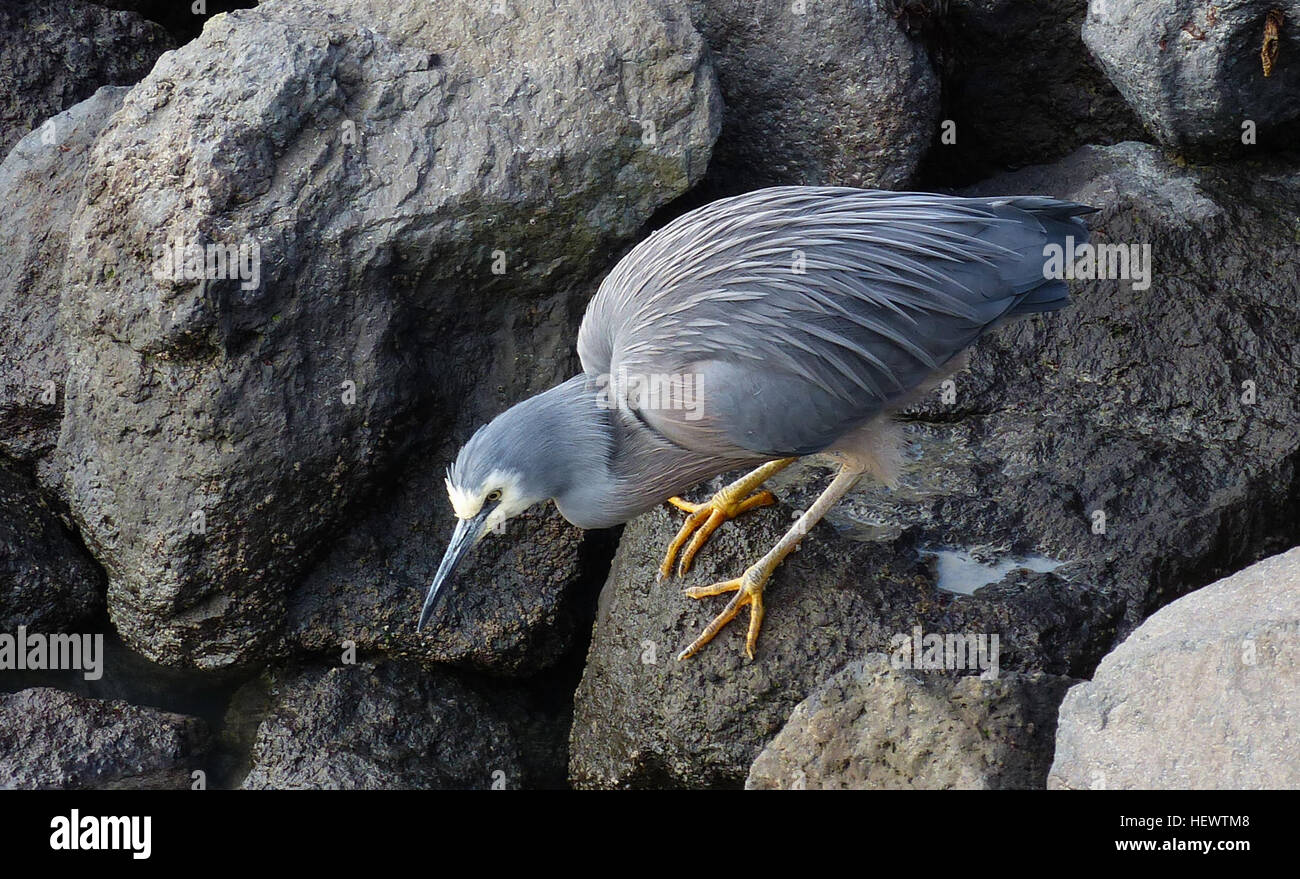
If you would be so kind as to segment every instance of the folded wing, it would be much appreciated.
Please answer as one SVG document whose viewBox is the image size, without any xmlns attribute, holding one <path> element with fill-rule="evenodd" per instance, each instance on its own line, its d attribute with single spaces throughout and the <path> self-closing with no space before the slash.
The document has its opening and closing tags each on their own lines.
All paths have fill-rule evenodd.
<svg viewBox="0 0 1300 879">
<path fill-rule="evenodd" d="M 1086 206 L 1042 197 L 971 198 L 822 187 L 778 187 L 719 201 L 682 216 L 642 242 L 606 278 L 584 317 L 577 346 L 586 373 L 611 376 L 632 394 L 641 419 L 677 444 L 701 452 L 786 456 L 816 452 L 901 398 L 997 322 L 1009 316 L 1057 309 L 1069 303 L 1065 282 L 1044 278 L 1045 246 L 1087 241 Z"/>
</svg>

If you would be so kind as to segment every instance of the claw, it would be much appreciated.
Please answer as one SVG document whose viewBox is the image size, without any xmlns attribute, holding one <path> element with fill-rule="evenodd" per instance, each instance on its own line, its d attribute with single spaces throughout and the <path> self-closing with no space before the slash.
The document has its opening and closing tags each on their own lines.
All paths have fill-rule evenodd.
<svg viewBox="0 0 1300 879">
<path fill-rule="evenodd" d="M 814 503 L 761 559 L 749 567 L 740 578 L 724 581 L 703 587 L 692 587 L 685 590 L 687 597 L 699 599 L 731 592 L 737 593 L 702 634 L 678 655 L 678 661 L 691 657 L 707 644 L 747 605 L 751 608 L 746 643 L 746 654 L 752 661 L 764 615 L 762 597 L 763 589 L 773 572 L 828 510 L 855 485 L 865 469 L 855 463 L 845 463 L 835 477 Z M 661 571 L 670 571 L 672 558 L 688 535 L 705 520 L 711 521 L 715 512 L 721 512 L 728 518 L 737 513 L 774 502 L 769 492 L 759 492 L 737 505 L 734 512 L 727 505 L 730 495 L 743 495 L 755 487 L 763 479 L 785 466 L 794 459 L 783 459 L 766 465 L 717 495 L 709 504 L 683 506 L 686 502 L 673 502 L 692 513 L 671 546 Z M 707 538 L 707 533 L 687 547 L 689 552 Z M 689 566 L 689 557 L 683 561 Z"/>
<path fill-rule="evenodd" d="M 674 497 L 669 500 L 674 506 L 690 514 L 669 546 L 659 570 L 660 579 L 671 577 L 674 559 L 677 559 L 677 574 L 683 577 L 689 570 L 695 556 L 718 527 L 727 521 L 751 510 L 772 505 L 776 502 L 775 496 L 768 490 L 759 491 L 738 503 L 733 503 L 723 490 L 706 503 L 696 504 Z M 683 548 L 689 538 L 690 543 Z"/>
<path fill-rule="evenodd" d="M 678 654 L 677 659 L 681 661 L 690 658 L 706 645 L 747 605 L 751 607 L 749 625 L 746 638 L 746 653 L 750 661 L 754 659 L 757 640 L 764 616 L 762 597 L 763 590 L 770 573 L 763 573 L 757 565 L 747 570 L 741 577 L 701 587 L 691 587 L 683 591 L 689 597 L 698 599 L 720 595 L 729 592 L 737 593 L 722 611 L 691 644 Z"/>
</svg>

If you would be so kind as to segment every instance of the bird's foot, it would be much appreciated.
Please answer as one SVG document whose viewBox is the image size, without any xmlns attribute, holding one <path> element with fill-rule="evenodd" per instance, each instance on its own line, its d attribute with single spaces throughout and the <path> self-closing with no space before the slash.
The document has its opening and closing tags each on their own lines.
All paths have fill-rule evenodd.
<svg viewBox="0 0 1300 879">
<path fill-rule="evenodd" d="M 746 640 L 746 653 L 749 659 L 754 659 L 757 640 L 764 616 L 762 597 L 764 587 L 771 574 L 771 570 L 760 563 L 749 567 L 741 577 L 703 587 L 691 587 L 683 591 L 688 597 L 699 599 L 731 592 L 737 593 L 723 610 L 693 642 L 678 654 L 678 661 L 690 658 L 712 640 L 747 604 L 750 608 L 750 617 Z"/>
<path fill-rule="evenodd" d="M 730 486 L 715 494 L 709 501 L 699 504 L 692 503 L 677 497 L 670 498 L 669 503 L 690 514 L 669 546 L 659 572 L 660 579 L 671 576 L 674 559 L 677 558 L 677 570 L 680 577 L 687 573 L 696 554 L 716 529 L 728 520 L 754 509 L 773 505 L 776 500 L 771 491 L 761 490 L 741 499 L 742 492 L 735 491 L 735 486 Z"/>
</svg>

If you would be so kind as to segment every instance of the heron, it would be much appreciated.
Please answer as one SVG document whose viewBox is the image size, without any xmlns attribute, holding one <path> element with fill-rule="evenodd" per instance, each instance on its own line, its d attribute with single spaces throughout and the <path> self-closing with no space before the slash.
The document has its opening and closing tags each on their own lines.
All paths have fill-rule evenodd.
<svg viewBox="0 0 1300 879">
<path fill-rule="evenodd" d="M 472 434 L 446 472 L 446 487 L 456 518 L 454 530 L 422 605 L 417 632 L 427 624 L 458 565 L 481 538 L 535 504 L 552 501 L 566 520 L 582 529 L 612 528 L 667 502 L 687 513 L 659 568 L 660 579 L 684 574 L 716 528 L 749 511 L 776 503 L 765 482 L 803 456 L 826 454 L 839 468 L 827 486 L 773 547 L 733 579 L 684 590 L 694 600 L 734 593 L 729 602 L 677 659 L 692 657 L 748 606 L 745 653 L 753 661 L 764 616 L 763 590 L 782 560 L 864 475 L 896 486 L 904 453 L 894 416 L 936 380 L 959 369 L 964 351 L 984 333 L 1008 319 L 1060 309 L 1069 303 L 1067 283 L 1046 269 L 1045 253 L 1087 239 L 1089 206 L 1042 196 L 970 197 L 838 187 L 781 186 L 725 198 L 685 213 L 638 243 L 606 276 L 586 309 L 576 340 L 582 373 L 506 410 Z M 707 479 L 741 469 L 750 471 L 697 504 L 680 496 Z"/>
</svg>

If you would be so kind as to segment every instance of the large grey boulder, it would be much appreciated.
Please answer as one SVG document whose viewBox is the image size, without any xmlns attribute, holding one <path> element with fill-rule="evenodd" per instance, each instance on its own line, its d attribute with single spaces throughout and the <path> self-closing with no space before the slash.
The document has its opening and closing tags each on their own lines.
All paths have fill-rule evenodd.
<svg viewBox="0 0 1300 879">
<path fill-rule="evenodd" d="M 0 696 L 0 789 L 190 789 L 194 782 L 193 772 L 202 770 L 209 741 L 208 729 L 201 719 L 115 701 L 89 699 L 51 688 L 34 688 Z"/>
<path fill-rule="evenodd" d="M 1087 677 L 1119 638 L 1162 605 L 1293 540 L 1294 487 L 1300 467 L 1300 361 L 1300 303 L 1289 292 L 1300 288 L 1300 171 L 1284 161 L 1197 168 L 1174 164 L 1154 146 L 1129 143 L 1081 150 L 1055 165 L 1030 168 L 979 185 L 979 194 L 1036 191 L 1101 207 L 1090 219 L 1097 244 L 1150 244 L 1154 268 L 1150 279 L 1078 281 L 1071 309 L 1002 328 L 974 346 L 969 367 L 909 410 L 902 428 L 911 445 L 896 492 L 869 482 L 847 498 L 778 570 L 767 592 L 767 612 L 755 662 L 743 660 L 744 615 L 698 655 L 683 664 L 671 658 L 723 607 L 724 599 L 692 601 L 679 589 L 737 576 L 765 551 L 825 484 L 829 471 L 808 467 L 775 485 L 781 504 L 727 524 L 713 538 L 686 579 L 655 583 L 655 566 L 683 516 L 660 508 L 628 524 L 604 591 L 588 662 L 576 699 L 570 770 L 576 783 L 589 786 L 740 785 L 758 753 L 820 682 L 864 653 L 887 651 L 890 637 L 919 625 L 928 633 L 999 633 L 1004 671 Z M 991 584 L 969 596 L 942 591 L 963 584 L 945 572 L 953 559 Z M 650 644 L 658 662 L 643 661 Z"/>
<path fill-rule="evenodd" d="M 518 747 L 507 724 L 494 714 L 489 704 L 449 674 L 423 670 L 411 663 L 364 664 L 278 673 L 271 678 L 269 710 L 256 731 L 251 769 L 240 785 L 243 789 L 371 789 L 518 788 L 522 774 Z"/>
<path fill-rule="evenodd" d="M 1047 786 L 1058 789 L 1300 789 L 1300 640 L 1300 551 L 1299 547 L 1260 562 L 1182 598 L 1159 610 L 1101 662 L 1092 680 L 1072 688 L 1061 706 L 1055 758 Z"/>
<path fill-rule="evenodd" d="M 1259 149 L 1293 149 L 1300 134 L 1300 41 L 1295 37 L 1300 26 L 1300 0 L 1225 0 L 1211 4 L 1196 0 L 1091 0 L 1082 38 L 1108 76 L 1149 129 L 1164 145 L 1196 153 L 1241 153 Z M 1269 29 L 1278 36 L 1276 59 L 1266 77 L 1262 52 Z M 1267 20 L 1272 12 L 1280 13 L 1280 26 L 1273 30 Z M 1252 140 L 1242 142 L 1248 130 Z"/>
<path fill-rule="evenodd" d="M 109 612 L 127 642 L 154 660 L 209 668 L 254 662 L 280 649 L 288 590 L 353 512 L 415 450 L 428 450 L 465 419 L 472 388 L 514 395 L 558 374 L 572 351 L 548 343 L 570 334 L 585 284 L 658 208 L 702 176 L 720 123 L 720 103 L 702 42 L 679 7 L 643 0 L 613 18 L 594 0 L 570 3 L 473 4 L 336 0 L 311 4 L 273 2 L 211 19 L 200 38 L 164 58 L 130 94 L 91 152 L 84 205 L 71 228 L 63 314 L 69 330 L 68 402 L 57 451 L 67 470 L 63 488 L 88 544 L 109 573 Z M 176 240 L 210 254 L 214 268 L 157 263 Z M 218 263 L 227 246 L 246 272 Z"/>
<path fill-rule="evenodd" d="M 33 632 L 68 632 L 103 610 L 103 576 L 77 541 L 69 534 L 56 509 L 22 473 L 12 466 L 0 463 L 0 633 L 13 634 L 18 626 L 25 626 Z"/>
<path fill-rule="evenodd" d="M 94 94 L 103 85 L 130 85 L 146 75 L 160 55 L 175 45 L 163 28 L 131 12 L 109 10 L 81 0 L 10 0 L 0 6 L 0 159 L 22 137 L 57 114 Z"/>
<path fill-rule="evenodd" d="M 1057 709 L 1071 679 L 1039 673 L 1001 675 L 997 678 L 895 668 L 890 655 L 871 654 L 847 666 L 798 705 L 779 735 L 757 756 L 746 781 L 746 789 L 1043 789 L 1053 753 Z"/>
<path fill-rule="evenodd" d="M 898 189 L 906 186 L 934 135 L 938 121 L 939 85 L 924 46 L 907 35 L 886 4 L 875 0 L 818 0 L 802 4 L 793 0 L 690 0 L 691 18 L 707 40 L 716 65 L 727 109 L 710 176 L 713 187 L 730 193 L 777 184 L 831 184 Z"/>
<path fill-rule="evenodd" d="M 941 131 L 926 159 L 926 175 L 962 185 L 1007 169 L 1054 161 L 1085 145 L 1109 144 L 1146 137 L 1140 121 L 1090 56 L 1079 35 L 1090 0 L 951 0 L 935 24 L 940 40 L 939 58 L 943 90 L 943 119 L 954 123 L 950 131 Z"/>
<path fill-rule="evenodd" d="M 56 441 L 63 410 L 66 360 L 58 319 L 69 226 L 83 196 L 83 181 L 91 145 L 112 114 L 117 111 L 129 87 L 104 87 L 86 100 L 57 115 L 19 141 L 0 164 L 0 202 L 6 206 L 0 220 L 0 294 L 0 452 L 18 460 L 34 460 L 50 453 Z"/>
<path fill-rule="evenodd" d="M 0 455 L 31 466 L 47 489 L 58 481 L 46 465 L 57 438 L 63 409 L 66 360 L 58 317 L 68 230 L 83 193 L 82 183 L 91 144 L 130 88 L 106 86 L 86 100 L 55 116 L 20 140 L 0 163 L 0 201 L 6 208 L 0 220 L 0 338 Z M 65 526 L 58 500 L 38 490 L 22 467 L 0 466 L 0 631 L 11 631 L 20 624 L 39 631 L 65 631 L 103 610 L 103 576 Z"/>
</svg>

